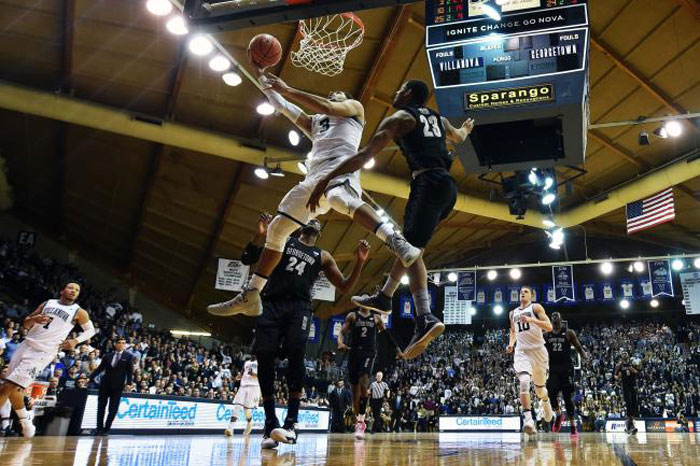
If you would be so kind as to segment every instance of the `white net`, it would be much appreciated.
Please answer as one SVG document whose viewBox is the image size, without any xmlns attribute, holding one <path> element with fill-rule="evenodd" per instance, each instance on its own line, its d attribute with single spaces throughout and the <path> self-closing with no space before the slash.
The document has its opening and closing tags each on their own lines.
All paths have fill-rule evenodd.
<svg viewBox="0 0 700 466">
<path fill-rule="evenodd" d="M 336 76 L 342 72 L 347 53 L 361 44 L 364 36 L 364 26 L 361 20 L 355 15 L 350 12 L 336 15 L 301 20 L 299 24 L 299 30 L 302 36 L 298 52 L 292 52 L 292 62 L 295 66 L 304 68 L 328 76 Z"/>
</svg>

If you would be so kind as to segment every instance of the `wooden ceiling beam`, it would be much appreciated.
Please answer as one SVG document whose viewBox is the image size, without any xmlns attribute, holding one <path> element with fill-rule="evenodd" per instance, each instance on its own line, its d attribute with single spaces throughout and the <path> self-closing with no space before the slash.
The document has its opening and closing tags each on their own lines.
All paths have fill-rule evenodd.
<svg viewBox="0 0 700 466">
<path fill-rule="evenodd" d="M 689 12 L 696 20 L 700 20 L 700 2 L 697 0 L 676 0 L 678 4 L 679 4 Z"/>
<path fill-rule="evenodd" d="M 598 142 L 623 159 L 633 164 L 638 168 L 646 170 L 652 168 L 649 164 L 642 160 L 635 158 L 634 155 L 610 139 L 599 132 L 594 130 L 589 130 L 588 135 L 593 139 Z"/>
<path fill-rule="evenodd" d="M 186 311 L 188 315 L 192 314 L 192 306 L 196 293 L 198 287 L 206 270 L 209 259 L 212 255 L 225 227 L 227 219 L 234 205 L 235 198 L 239 191 L 241 184 L 241 177 L 244 172 L 245 164 L 239 163 L 227 192 L 226 197 L 220 208 L 215 222 L 215 226 L 207 241 L 205 249 L 200 258 L 192 283 L 187 302 Z"/>
<path fill-rule="evenodd" d="M 374 94 L 375 89 L 378 78 L 381 71 L 385 70 L 386 64 L 398 44 L 398 39 L 406 25 L 411 18 L 411 8 L 407 5 L 396 7 L 395 13 L 392 19 L 390 29 L 383 41 L 371 67 L 365 79 L 360 95 L 360 101 L 366 106 Z"/>
</svg>

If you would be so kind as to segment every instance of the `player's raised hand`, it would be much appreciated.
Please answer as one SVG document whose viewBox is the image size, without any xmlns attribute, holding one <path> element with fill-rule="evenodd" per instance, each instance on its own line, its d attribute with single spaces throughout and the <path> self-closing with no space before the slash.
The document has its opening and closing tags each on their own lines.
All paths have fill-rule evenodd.
<svg viewBox="0 0 700 466">
<path fill-rule="evenodd" d="M 341 342 L 339 342 L 338 345 L 338 350 L 342 352 L 346 351 L 350 349 L 350 347 L 345 344 Z"/>
<path fill-rule="evenodd" d="M 471 132 L 472 132 L 475 124 L 474 119 L 470 118 L 469 118 L 463 123 L 462 128 L 466 130 L 468 136 Z"/>
<path fill-rule="evenodd" d="M 267 212 L 264 212 L 259 215 L 257 226 L 257 233 L 260 235 L 265 235 L 267 231 L 267 227 L 272 220 L 273 219 L 272 215 Z"/>
<path fill-rule="evenodd" d="M 371 248 L 369 243 L 365 240 L 360 240 L 357 247 L 355 251 L 356 257 L 358 261 L 364 262 L 368 259 L 369 253 Z"/>
<path fill-rule="evenodd" d="M 290 88 L 285 82 L 275 75 L 268 74 L 266 75 L 267 81 L 267 85 L 272 89 L 280 94 L 284 94 L 290 90 Z"/>
<path fill-rule="evenodd" d="M 32 324 L 33 325 L 40 324 L 38 325 L 43 325 L 51 321 L 52 317 L 42 314 L 38 314 L 36 315 L 31 317 L 27 319 L 27 322 Z"/>
<path fill-rule="evenodd" d="M 72 350 L 74 349 L 78 342 L 74 339 L 67 339 L 60 345 L 60 349 L 65 351 Z"/>
<path fill-rule="evenodd" d="M 320 205 L 320 199 L 325 193 L 329 180 L 324 178 L 318 182 L 316 186 L 310 196 L 307 205 L 311 212 L 315 212 Z"/>
<path fill-rule="evenodd" d="M 526 315 L 522 314 L 520 317 L 520 322 L 524 324 L 533 322 L 535 319 Z"/>
</svg>

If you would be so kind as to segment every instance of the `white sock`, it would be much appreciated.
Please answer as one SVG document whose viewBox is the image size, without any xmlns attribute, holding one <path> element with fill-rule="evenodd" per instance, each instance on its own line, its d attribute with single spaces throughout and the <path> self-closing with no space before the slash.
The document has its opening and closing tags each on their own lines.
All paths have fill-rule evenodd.
<svg viewBox="0 0 700 466">
<path fill-rule="evenodd" d="M 268 278 L 266 278 L 256 273 L 254 273 L 249 282 L 248 289 L 255 289 L 259 291 L 263 291 L 262 290 L 265 286 L 268 280 Z"/>
<path fill-rule="evenodd" d="M 358 422 L 364 422 L 365 420 L 365 415 L 363 414 L 359 414 L 357 417 Z"/>
<path fill-rule="evenodd" d="M 376 236 L 383 241 L 386 242 L 388 238 L 394 234 L 394 229 L 392 224 L 388 222 L 383 222 L 375 232 Z"/>
<path fill-rule="evenodd" d="M 526 422 L 531 421 L 532 421 L 532 415 L 531 410 L 528 410 L 524 411 L 524 417 Z"/>
<path fill-rule="evenodd" d="M 380 291 L 385 295 L 392 298 L 394 294 L 400 284 L 400 280 L 396 280 L 390 275 Z"/>
<path fill-rule="evenodd" d="M 420 316 L 431 313 L 430 306 L 430 296 L 426 287 L 425 289 L 421 289 L 412 295 L 413 297 L 414 303 L 416 310 L 416 316 Z"/>
<path fill-rule="evenodd" d="M 25 408 L 21 408 L 16 410 L 15 411 L 17 415 L 20 420 L 28 419 L 29 415 L 26 409 Z"/>
</svg>

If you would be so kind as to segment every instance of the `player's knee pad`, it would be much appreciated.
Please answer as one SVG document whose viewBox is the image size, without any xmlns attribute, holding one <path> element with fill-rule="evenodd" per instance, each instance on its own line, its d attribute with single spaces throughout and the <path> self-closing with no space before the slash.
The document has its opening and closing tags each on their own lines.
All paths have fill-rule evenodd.
<svg viewBox="0 0 700 466">
<path fill-rule="evenodd" d="M 279 252 L 283 252 L 286 242 L 289 237 L 300 225 L 291 219 L 278 213 L 270 223 L 267 230 L 265 248 Z"/>
<path fill-rule="evenodd" d="M 548 392 L 545 386 L 543 386 L 535 385 L 535 393 L 539 399 L 547 399 L 548 397 Z"/>
<path fill-rule="evenodd" d="M 341 185 L 329 190 L 326 195 L 329 204 L 332 209 L 338 212 L 352 217 L 357 209 L 363 205 L 362 199 L 358 196 L 349 188 L 345 185 Z"/>
<path fill-rule="evenodd" d="M 525 372 L 521 372 L 523 373 L 518 374 L 520 393 L 520 395 L 530 395 L 531 375 Z"/>
</svg>

